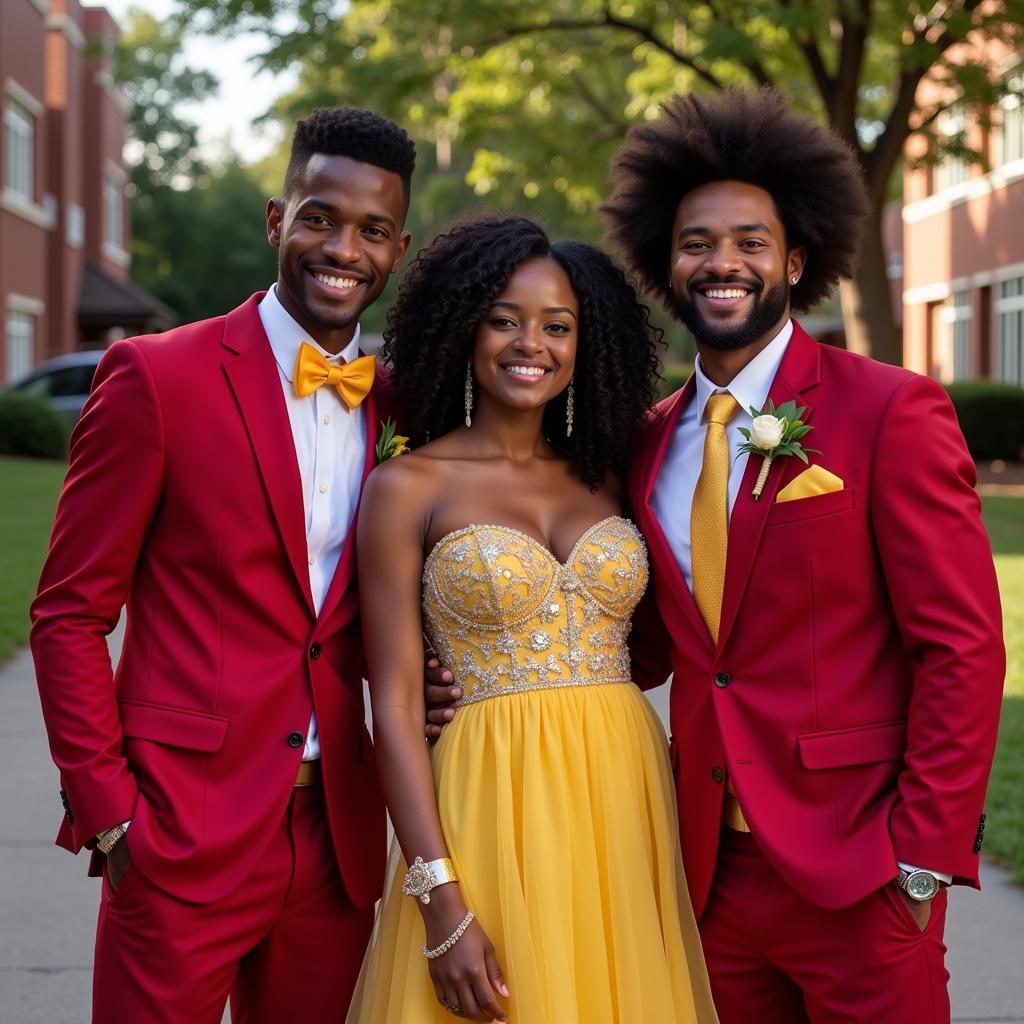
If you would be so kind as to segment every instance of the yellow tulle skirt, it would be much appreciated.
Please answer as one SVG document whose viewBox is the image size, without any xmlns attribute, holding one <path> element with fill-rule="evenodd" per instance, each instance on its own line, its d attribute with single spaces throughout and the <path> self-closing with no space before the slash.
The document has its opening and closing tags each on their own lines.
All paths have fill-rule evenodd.
<svg viewBox="0 0 1024 1024">
<path fill-rule="evenodd" d="M 498 696 L 462 708 L 433 749 L 432 760 L 440 819 L 463 897 L 494 946 L 511 995 L 505 1003 L 510 1024 L 705 1024 L 716 1020 L 680 858 L 675 801 L 664 732 L 653 709 L 635 685 L 614 683 Z M 407 867 L 395 842 L 390 855 L 387 884 L 347 1024 L 451 1024 L 456 1019 L 438 1004 L 423 953 L 424 929 L 416 902 L 399 891 Z"/>
</svg>

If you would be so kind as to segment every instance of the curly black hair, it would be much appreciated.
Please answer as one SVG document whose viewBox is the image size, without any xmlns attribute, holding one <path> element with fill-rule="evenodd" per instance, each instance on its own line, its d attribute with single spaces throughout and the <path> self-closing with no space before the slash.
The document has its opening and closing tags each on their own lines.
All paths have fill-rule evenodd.
<svg viewBox="0 0 1024 1024">
<path fill-rule="evenodd" d="M 625 471 L 630 446 L 654 398 L 659 372 L 658 346 L 661 335 L 626 277 L 604 252 L 577 241 L 551 242 L 539 224 L 515 214 L 492 214 L 458 219 L 415 255 L 388 314 L 382 358 L 392 366 L 394 384 L 415 445 L 453 430 L 464 418 L 465 368 L 474 346 L 475 332 L 517 268 L 531 257 L 550 257 L 564 269 L 579 304 L 579 327 L 574 382 L 574 425 L 571 437 L 566 436 L 566 391 L 547 404 L 542 427 L 550 443 L 573 463 L 580 477 L 591 486 L 599 486 L 611 472 Z"/>
<path fill-rule="evenodd" d="M 852 150 L 834 132 L 789 111 L 785 98 L 769 87 L 756 90 L 727 89 L 711 96 L 676 96 L 664 105 L 660 119 L 632 126 L 612 165 L 613 197 L 601 207 L 612 238 L 646 289 L 672 308 L 668 273 L 672 244 L 671 235 L 679 203 L 687 193 L 710 182 L 733 180 L 761 187 L 772 196 L 790 248 L 806 247 L 807 259 L 801 278 L 789 293 L 793 309 L 804 312 L 828 296 L 836 282 L 854 274 L 868 200 L 860 169 Z"/>
<path fill-rule="evenodd" d="M 297 123 L 292 138 L 290 158 L 284 181 L 284 193 L 286 198 L 312 156 L 316 154 L 348 157 L 395 173 L 401 178 L 406 204 L 409 199 L 416 156 L 415 144 L 402 127 L 376 112 L 349 106 L 320 108 Z"/>
</svg>

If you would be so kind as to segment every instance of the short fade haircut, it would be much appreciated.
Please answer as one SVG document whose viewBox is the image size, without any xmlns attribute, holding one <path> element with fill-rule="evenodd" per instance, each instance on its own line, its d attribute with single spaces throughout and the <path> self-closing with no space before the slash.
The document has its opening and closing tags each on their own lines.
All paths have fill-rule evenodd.
<svg viewBox="0 0 1024 1024">
<path fill-rule="evenodd" d="M 284 181 L 284 193 L 286 198 L 314 154 L 345 157 L 373 165 L 396 174 L 401 178 L 405 200 L 408 205 L 411 189 L 411 180 L 415 164 L 415 145 L 404 129 L 389 119 L 373 111 L 348 106 L 316 109 L 311 115 L 297 123 L 292 138 L 290 158 Z"/>
<path fill-rule="evenodd" d="M 868 200 L 860 169 L 852 150 L 834 133 L 808 118 L 791 113 L 783 96 L 768 87 L 755 90 L 727 89 L 711 96 L 676 96 L 665 104 L 659 120 L 634 125 L 612 163 L 613 196 L 601 209 L 611 236 L 645 289 L 672 308 L 668 276 L 674 223 L 681 198 L 696 188 L 715 182 L 733 180 L 760 187 L 770 194 L 785 231 L 787 248 L 805 247 L 808 257 L 801 277 L 790 293 L 793 310 L 806 311 L 828 296 L 839 279 L 851 277 L 855 271 Z"/>
</svg>

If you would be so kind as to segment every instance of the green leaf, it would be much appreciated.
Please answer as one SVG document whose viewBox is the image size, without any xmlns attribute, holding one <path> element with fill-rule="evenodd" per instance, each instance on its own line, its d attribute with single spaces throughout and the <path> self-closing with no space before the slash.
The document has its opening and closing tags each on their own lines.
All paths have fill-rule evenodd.
<svg viewBox="0 0 1024 1024">
<path fill-rule="evenodd" d="M 808 464 L 809 461 L 807 456 L 802 448 L 798 446 L 793 452 L 797 457 L 801 459 L 804 464 Z"/>
<path fill-rule="evenodd" d="M 807 425 L 802 425 L 792 432 L 791 439 L 798 440 L 807 434 L 814 427 Z"/>
<path fill-rule="evenodd" d="M 737 429 L 742 436 L 744 436 L 749 442 L 750 438 L 750 430 L 747 428 L 741 427 Z"/>
<path fill-rule="evenodd" d="M 795 401 L 791 400 L 778 407 L 775 415 L 780 418 L 784 418 L 791 422 L 796 419 L 799 415 Z"/>
</svg>

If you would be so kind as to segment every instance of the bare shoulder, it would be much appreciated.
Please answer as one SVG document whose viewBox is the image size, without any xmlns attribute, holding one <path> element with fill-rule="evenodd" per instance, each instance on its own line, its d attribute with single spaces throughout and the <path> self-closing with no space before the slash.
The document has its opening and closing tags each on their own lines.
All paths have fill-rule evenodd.
<svg viewBox="0 0 1024 1024">
<path fill-rule="evenodd" d="M 418 499 L 430 488 L 431 467 L 428 461 L 419 456 L 414 451 L 389 459 L 377 465 L 368 476 L 363 489 L 363 504 L 380 502 L 385 503 Z"/>
</svg>

